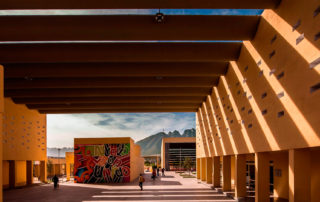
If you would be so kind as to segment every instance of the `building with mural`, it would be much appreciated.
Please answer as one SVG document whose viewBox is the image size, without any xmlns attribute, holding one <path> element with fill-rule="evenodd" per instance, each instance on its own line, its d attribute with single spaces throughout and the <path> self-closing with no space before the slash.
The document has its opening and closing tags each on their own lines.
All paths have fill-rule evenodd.
<svg viewBox="0 0 320 202">
<path fill-rule="evenodd" d="M 135 144 L 131 138 L 74 138 L 74 181 L 78 183 L 119 183 L 130 182 L 136 179 L 143 172 L 144 166 L 144 160 L 141 156 L 140 151 L 140 146 Z"/>
</svg>

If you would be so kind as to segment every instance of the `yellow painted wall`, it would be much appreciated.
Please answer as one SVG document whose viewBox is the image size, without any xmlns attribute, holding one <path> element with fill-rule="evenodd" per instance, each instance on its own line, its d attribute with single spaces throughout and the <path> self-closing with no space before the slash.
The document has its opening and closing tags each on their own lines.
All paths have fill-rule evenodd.
<svg viewBox="0 0 320 202">
<path fill-rule="evenodd" d="M 74 174 L 70 172 L 72 172 L 71 169 L 71 165 L 74 165 L 74 152 L 67 152 L 65 153 L 66 169 L 66 174 L 68 182 L 70 180 L 70 176 Z"/>
<path fill-rule="evenodd" d="M 26 161 L 17 161 L 16 159 L 15 164 L 15 186 L 22 186 L 26 185 Z"/>
<path fill-rule="evenodd" d="M 202 125 L 203 124 L 201 118 L 199 111 L 196 114 L 196 155 L 198 158 L 202 158 L 208 156 L 208 150 L 206 138 L 204 135 L 204 133 Z"/>
<path fill-rule="evenodd" d="M 3 119 L 3 152 L 3 160 L 45 160 L 46 158 L 46 115 L 40 114 L 35 110 L 30 110 L 25 107 L 27 106 L 14 104 L 11 99 L 5 98 L 4 102 L 5 108 Z"/>
<path fill-rule="evenodd" d="M 274 197 L 289 199 L 289 187 L 295 187 L 295 194 L 297 198 L 309 200 L 308 186 L 298 184 L 293 186 L 293 181 L 289 176 L 289 159 L 288 150 L 293 154 L 295 149 L 309 148 L 311 154 L 310 173 L 308 164 L 303 169 L 298 166 L 300 170 L 295 173 L 295 180 L 306 182 L 299 172 L 304 172 L 305 178 L 311 178 L 311 201 L 318 201 L 320 197 L 319 193 L 320 185 L 320 115 L 320 90 L 313 91 L 312 87 L 320 83 L 320 64 L 316 62 L 320 57 L 320 41 L 319 36 L 320 14 L 316 12 L 319 7 L 319 1 L 282 0 L 280 5 L 275 9 L 265 9 L 261 17 L 255 37 L 250 41 L 244 41 L 237 61 L 229 61 L 229 67 L 226 75 L 220 76 L 218 85 L 212 89 L 212 94 L 208 96 L 196 113 L 196 130 L 197 158 L 242 154 L 251 154 L 248 160 L 253 161 L 252 155 L 268 154 L 268 158 L 258 163 L 268 166 L 268 160 L 274 161 L 274 171 L 281 171 L 281 176 L 274 175 Z M 260 190 L 260 194 L 256 193 L 257 199 L 262 201 L 268 197 L 268 193 Z M 263 175 L 259 175 L 261 181 L 266 182 L 270 179 Z M 258 186 L 267 186 L 265 182 Z M 200 170 L 204 169 L 200 163 Z"/>
<path fill-rule="evenodd" d="M 310 88 L 314 85 L 319 83 L 320 65 L 310 68 L 311 63 L 320 57 L 319 40 L 315 40 L 315 28 L 320 26 L 320 16 L 312 17 L 312 15 L 319 5 L 313 1 L 306 2 L 297 0 L 284 0 L 276 10 L 266 9 L 262 15 L 255 38 L 251 41 L 244 41 L 237 61 L 231 61 L 226 75 L 220 77 L 219 84 L 213 88 L 212 93 L 198 110 L 197 115 L 197 157 L 209 157 L 213 155 L 229 155 L 282 150 L 320 146 L 320 120 L 319 116 L 320 108 L 320 91 L 311 92 Z M 305 36 L 301 42 L 297 42 L 297 38 L 304 32 Z M 301 25 L 294 31 L 293 26 L 300 20 Z"/>
<path fill-rule="evenodd" d="M 141 157 L 141 149 L 139 145 L 134 144 L 134 142 L 132 139 L 130 142 L 130 181 L 134 181 L 135 179 L 139 177 L 139 175 L 144 173 L 144 158 Z"/>
<path fill-rule="evenodd" d="M 160 151 L 161 157 L 161 168 L 164 168 L 165 166 L 165 160 L 164 162 L 165 154 L 165 143 L 164 145 L 162 140 L 161 147 L 161 153 Z"/>
<path fill-rule="evenodd" d="M 2 174 L 3 178 L 2 182 L 4 183 L 2 183 L 4 188 L 8 188 L 9 186 L 9 162 L 7 161 L 3 161 Z"/>
</svg>

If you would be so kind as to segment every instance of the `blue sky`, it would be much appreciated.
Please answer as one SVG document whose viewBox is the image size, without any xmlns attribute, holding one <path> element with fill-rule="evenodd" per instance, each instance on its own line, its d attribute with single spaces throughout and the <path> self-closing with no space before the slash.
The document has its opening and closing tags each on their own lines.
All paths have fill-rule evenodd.
<svg viewBox="0 0 320 202">
<path fill-rule="evenodd" d="M 73 146 L 73 138 L 78 137 L 131 137 L 136 141 L 144 138 L 152 134 L 163 131 L 166 132 L 177 130 L 182 133 L 185 129 L 195 128 L 195 113 L 118 113 L 120 114 L 112 113 L 107 114 L 91 114 L 47 115 L 47 143 L 48 147 L 69 147 Z"/>
<path fill-rule="evenodd" d="M 155 14 L 160 10 L 156 9 L 99 9 L 93 10 L 89 9 L 87 10 L 0 10 L 0 15 L 151 15 Z M 260 15 L 263 10 L 255 9 L 162 9 L 160 11 L 166 15 Z"/>
<path fill-rule="evenodd" d="M 48 147 L 69 147 L 73 146 L 73 138 L 78 137 L 131 137 L 136 141 L 161 131 L 169 132 L 170 131 L 177 130 L 182 133 L 185 129 L 195 128 L 195 113 L 130 113 L 114 114 L 84 114 L 52 115 L 47 115 L 47 123 L 48 127 L 47 134 L 47 143 Z M 43 11 L 35 10 L 13 11 L 15 10 L 0 11 L 0 15 L 129 15 L 153 15 L 159 11 L 155 9 L 133 9 L 113 10 L 102 9 L 98 10 L 47 10 Z M 260 15 L 263 10 L 254 10 L 214 9 L 163 9 L 160 11 L 166 15 Z"/>
</svg>

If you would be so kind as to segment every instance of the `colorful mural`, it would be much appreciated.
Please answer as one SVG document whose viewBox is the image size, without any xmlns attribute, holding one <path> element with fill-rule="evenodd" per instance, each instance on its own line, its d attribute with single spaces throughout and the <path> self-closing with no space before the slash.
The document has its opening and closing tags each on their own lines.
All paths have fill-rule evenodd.
<svg viewBox="0 0 320 202">
<path fill-rule="evenodd" d="M 82 183 L 109 183 L 130 182 L 130 143 L 126 144 L 89 144 L 81 144 L 75 145 L 74 152 L 74 176 L 75 182 Z"/>
</svg>

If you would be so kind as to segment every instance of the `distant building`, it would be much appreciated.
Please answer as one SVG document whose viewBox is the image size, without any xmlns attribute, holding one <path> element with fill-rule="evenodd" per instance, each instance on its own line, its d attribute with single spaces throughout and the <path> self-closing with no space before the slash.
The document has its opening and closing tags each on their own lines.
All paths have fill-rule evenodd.
<svg viewBox="0 0 320 202">
<path fill-rule="evenodd" d="M 143 172 L 144 160 L 141 156 L 140 151 L 141 150 L 140 146 L 135 144 L 131 138 L 127 137 L 123 138 L 74 138 L 74 181 L 80 183 L 115 183 L 130 182 L 136 179 Z"/>
<path fill-rule="evenodd" d="M 151 163 L 150 164 L 150 165 L 154 165 L 158 167 L 162 166 L 161 165 L 160 156 L 159 154 L 156 154 L 152 155 L 147 155 L 143 156 L 145 164 L 147 162 Z"/>
<path fill-rule="evenodd" d="M 47 176 L 48 178 L 55 176 L 53 175 L 62 176 L 66 174 L 66 159 L 63 157 L 48 157 L 47 160 Z"/>
<path fill-rule="evenodd" d="M 162 140 L 161 153 L 161 167 L 166 169 L 167 170 L 184 170 L 183 165 L 184 162 L 187 157 L 191 159 L 194 166 L 195 168 L 196 162 L 196 138 L 192 137 L 174 137 L 172 138 L 163 138 Z"/>
<path fill-rule="evenodd" d="M 71 175 L 73 178 L 74 168 L 74 152 L 65 152 L 66 166 L 66 175 L 67 181 L 70 181 Z"/>
</svg>

